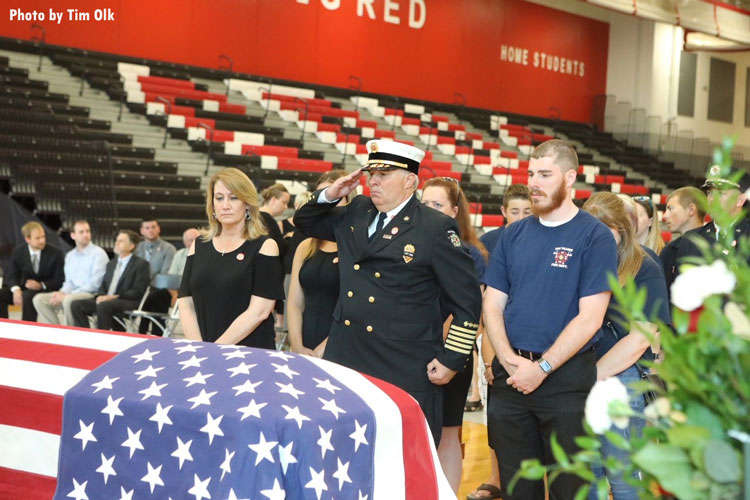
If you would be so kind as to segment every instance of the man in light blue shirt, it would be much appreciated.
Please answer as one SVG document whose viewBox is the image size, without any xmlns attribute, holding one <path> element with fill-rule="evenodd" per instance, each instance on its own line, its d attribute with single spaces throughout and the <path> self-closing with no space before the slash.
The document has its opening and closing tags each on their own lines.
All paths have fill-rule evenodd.
<svg viewBox="0 0 750 500">
<path fill-rule="evenodd" d="M 33 298 L 33 303 L 38 313 L 38 322 L 50 324 L 60 324 L 58 313 L 62 308 L 64 315 L 64 324 L 70 326 L 74 325 L 70 305 L 75 300 L 92 298 L 94 293 L 100 286 L 105 273 L 108 257 L 104 250 L 91 242 L 90 224 L 84 220 L 79 220 L 74 223 L 70 236 L 76 244 L 75 248 L 66 254 L 64 268 L 65 280 L 60 290 L 55 292 L 38 294 Z"/>
</svg>

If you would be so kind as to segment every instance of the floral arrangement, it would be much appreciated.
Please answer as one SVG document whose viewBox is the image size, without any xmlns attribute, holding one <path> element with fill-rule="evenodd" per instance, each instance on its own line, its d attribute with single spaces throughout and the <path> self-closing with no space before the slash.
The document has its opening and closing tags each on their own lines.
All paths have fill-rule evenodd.
<svg viewBox="0 0 750 500">
<path fill-rule="evenodd" d="M 587 435 L 576 438 L 580 451 L 569 456 L 552 438 L 551 447 L 557 464 L 543 466 L 537 459 L 525 461 L 509 488 L 520 478 L 541 479 L 546 473 L 550 482 L 563 473 L 574 473 L 588 482 L 577 493 L 576 500 L 588 498 L 590 488 L 595 488 L 599 499 L 608 499 L 609 487 L 606 479 L 596 480 L 590 467 L 601 463 L 613 473 L 622 472 L 627 479 L 637 469 L 640 477 L 626 480 L 638 489 L 641 499 L 670 498 L 697 500 L 750 499 L 750 318 L 750 241 L 744 238 L 733 245 L 734 231 L 727 231 L 719 245 L 712 246 L 703 241 L 696 241 L 704 256 L 684 266 L 671 288 L 673 311 L 672 325 L 658 324 L 664 360 L 658 366 L 658 373 L 666 386 L 666 390 L 643 380 L 635 384 L 638 392 L 655 391 L 657 397 L 639 417 L 646 418 L 647 424 L 642 436 L 627 440 L 609 429 L 614 425 L 624 430 L 633 416 L 626 388 L 614 377 L 596 383 L 588 398 L 585 410 Z M 630 321 L 650 321 L 643 313 L 647 298 L 644 290 L 637 290 L 632 280 L 622 287 L 612 278 L 612 289 Z M 616 446 L 626 451 L 631 460 L 620 464 L 613 456 L 602 462 L 599 435 L 604 435 Z M 727 172 L 731 163 L 732 140 L 728 138 L 714 154 L 714 162 Z M 732 227 L 737 222 L 720 207 L 718 198 L 709 209 L 719 227 Z"/>
</svg>

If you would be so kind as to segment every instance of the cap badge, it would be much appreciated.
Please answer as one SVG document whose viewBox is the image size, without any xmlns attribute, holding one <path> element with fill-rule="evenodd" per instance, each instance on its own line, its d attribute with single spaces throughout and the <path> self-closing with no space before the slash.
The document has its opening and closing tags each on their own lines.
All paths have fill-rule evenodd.
<svg viewBox="0 0 750 500">
<path fill-rule="evenodd" d="M 721 167 L 718 165 L 714 165 L 710 168 L 709 173 L 712 176 L 719 176 L 721 173 Z"/>
<path fill-rule="evenodd" d="M 406 244 L 404 247 L 403 254 L 403 259 L 405 263 L 408 263 L 412 261 L 414 257 L 415 248 L 414 245 L 410 244 Z"/>
<path fill-rule="evenodd" d="M 370 152 L 373 153 L 377 153 L 378 151 L 378 146 L 377 142 L 372 142 L 370 148 Z"/>
</svg>

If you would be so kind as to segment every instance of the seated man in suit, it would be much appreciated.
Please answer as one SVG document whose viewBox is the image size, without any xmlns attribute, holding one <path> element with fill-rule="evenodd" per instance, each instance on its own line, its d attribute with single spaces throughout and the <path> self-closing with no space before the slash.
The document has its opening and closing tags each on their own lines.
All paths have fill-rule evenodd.
<svg viewBox="0 0 750 500">
<path fill-rule="evenodd" d="M 33 305 L 32 300 L 36 293 L 59 290 L 64 280 L 64 254 L 59 248 L 46 244 L 46 236 L 43 226 L 38 222 L 32 221 L 23 225 L 21 230 L 25 243 L 18 246 L 13 250 L 10 266 L 6 271 L 5 282 L 5 288 L 0 289 L 0 318 L 8 318 L 8 305 L 13 304 L 22 307 L 22 320 L 27 321 L 36 321 L 37 313 Z"/>
<path fill-rule="evenodd" d="M 113 318 L 127 310 L 136 309 L 149 284 L 149 265 L 145 260 L 133 255 L 139 236 L 132 230 L 121 230 L 118 234 L 114 247 L 115 257 L 108 263 L 104 279 L 97 293 L 95 298 L 79 300 L 72 302 L 71 309 L 75 325 L 81 327 L 89 327 L 88 316 L 95 313 L 97 318 L 97 328 L 105 330 L 122 330 Z"/>
</svg>

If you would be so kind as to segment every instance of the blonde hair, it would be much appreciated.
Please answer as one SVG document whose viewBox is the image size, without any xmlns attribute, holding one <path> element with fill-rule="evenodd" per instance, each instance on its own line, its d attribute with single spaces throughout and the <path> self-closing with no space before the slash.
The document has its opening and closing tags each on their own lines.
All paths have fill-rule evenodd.
<svg viewBox="0 0 750 500">
<path fill-rule="evenodd" d="M 43 226 L 39 222 L 35 221 L 31 221 L 24 224 L 21 228 L 21 232 L 24 238 L 30 238 L 33 231 L 38 230 L 44 231 Z"/>
<path fill-rule="evenodd" d="M 617 246 L 618 266 L 618 280 L 622 285 L 630 277 L 634 277 L 640 269 L 645 255 L 635 237 L 635 230 L 630 216 L 627 211 L 625 201 L 617 195 L 609 192 L 600 192 L 592 195 L 583 205 L 583 209 L 612 229 L 618 232 L 620 236 L 620 241 Z"/>
<path fill-rule="evenodd" d="M 687 186 L 676 189 L 667 198 L 667 204 L 672 198 L 676 198 L 679 204 L 686 209 L 692 204 L 695 205 L 698 217 L 702 223 L 706 215 L 707 201 L 705 193 L 696 187 L 691 186 Z"/>
<path fill-rule="evenodd" d="M 567 170 L 573 169 L 578 170 L 579 166 L 579 161 L 576 151 L 572 145 L 564 141 L 557 139 L 551 139 L 537 146 L 530 155 L 530 159 L 539 159 L 547 157 L 551 158 L 554 164 L 560 167 L 561 170 L 564 174 Z"/>
<path fill-rule="evenodd" d="M 342 169 L 333 169 L 322 174 L 319 178 L 316 184 L 316 189 L 319 189 L 322 184 L 327 183 L 333 184 L 336 180 L 348 174 L 349 173 Z M 312 237 L 306 253 L 303 260 L 307 260 L 313 257 L 319 250 L 324 240 Z M 347 203 L 349 201 L 347 197 Z"/>
<path fill-rule="evenodd" d="M 645 210 L 648 217 L 652 220 L 647 237 L 644 245 L 659 254 L 665 246 L 661 233 L 661 229 L 658 214 L 650 197 L 643 196 L 632 197 L 633 202 L 641 206 Z"/>
<path fill-rule="evenodd" d="M 470 221 L 470 213 L 468 202 L 464 193 L 456 179 L 448 177 L 435 177 L 426 181 L 422 188 L 423 191 L 429 187 L 435 186 L 442 187 L 446 192 L 453 207 L 457 207 L 458 211 L 455 218 L 459 228 L 459 237 L 468 244 L 478 249 L 485 261 L 488 259 L 488 252 L 483 243 L 479 240 L 473 227 Z"/>
<path fill-rule="evenodd" d="M 303 204 L 308 198 L 310 194 L 311 193 L 307 191 L 303 191 L 295 195 L 294 202 L 294 206 L 297 207 Z"/>
<path fill-rule="evenodd" d="M 245 173 L 235 168 L 230 167 L 221 169 L 212 176 L 208 184 L 206 194 L 206 213 L 208 217 L 209 227 L 202 230 L 201 234 L 203 241 L 209 241 L 221 234 L 222 226 L 215 217 L 215 210 L 213 202 L 215 184 L 220 181 L 241 201 L 246 204 L 251 218 L 246 221 L 243 231 L 243 237 L 250 241 L 268 233 L 263 222 L 260 217 L 258 203 L 258 195 L 255 186 Z"/>
</svg>

